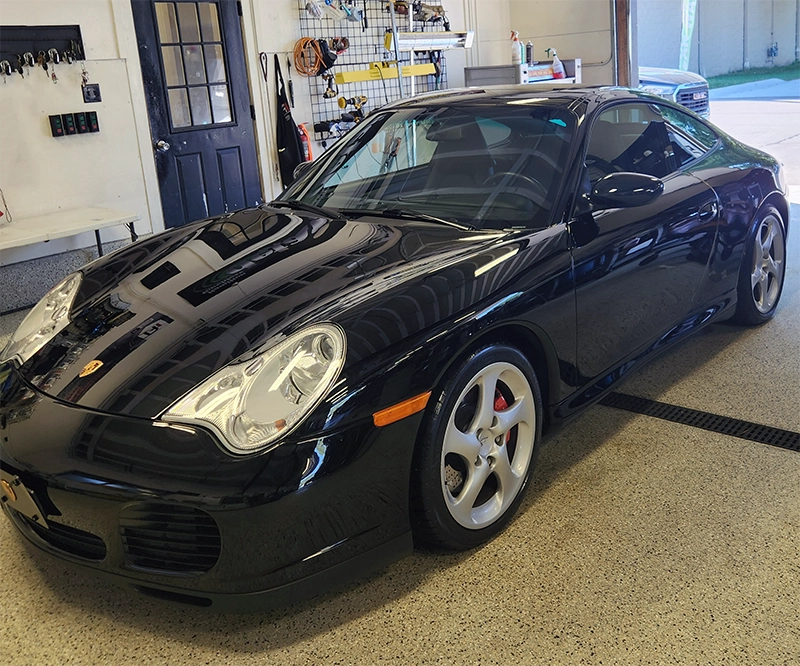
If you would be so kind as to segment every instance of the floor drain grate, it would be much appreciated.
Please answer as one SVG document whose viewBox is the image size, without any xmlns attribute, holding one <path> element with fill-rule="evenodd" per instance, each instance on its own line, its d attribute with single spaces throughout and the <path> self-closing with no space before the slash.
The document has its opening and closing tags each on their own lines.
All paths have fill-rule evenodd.
<svg viewBox="0 0 800 666">
<path fill-rule="evenodd" d="M 800 433 L 781 429 L 682 407 L 616 392 L 611 392 L 599 402 L 603 405 L 699 428 L 718 433 L 800 452 Z"/>
</svg>

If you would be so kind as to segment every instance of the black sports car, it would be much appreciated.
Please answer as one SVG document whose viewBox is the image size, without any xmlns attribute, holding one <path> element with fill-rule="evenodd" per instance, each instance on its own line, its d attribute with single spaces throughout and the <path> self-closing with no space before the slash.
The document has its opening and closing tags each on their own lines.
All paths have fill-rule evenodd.
<svg viewBox="0 0 800 666">
<path fill-rule="evenodd" d="M 273 203 L 168 230 L 94 262 L 61 282 L 33 309 L 4 350 L 0 370 L 3 509 L 24 536 L 43 550 L 81 565 L 143 594 L 230 610 L 284 603 L 405 556 L 417 542 L 444 549 L 470 549 L 495 535 L 512 518 L 530 477 L 543 433 L 595 401 L 648 357 L 710 322 L 732 317 L 744 324 L 761 324 L 774 316 L 784 280 L 788 208 L 781 168 L 771 156 L 745 146 L 681 107 L 645 93 L 613 88 L 544 90 L 515 88 L 457 90 L 412 99 L 378 110 L 310 167 Z"/>
</svg>

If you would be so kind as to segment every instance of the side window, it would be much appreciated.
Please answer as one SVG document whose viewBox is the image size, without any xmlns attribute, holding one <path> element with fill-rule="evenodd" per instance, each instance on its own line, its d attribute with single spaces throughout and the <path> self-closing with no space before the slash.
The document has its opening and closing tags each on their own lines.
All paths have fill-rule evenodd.
<svg viewBox="0 0 800 666">
<path fill-rule="evenodd" d="M 680 167 L 702 156 L 716 144 L 717 138 L 716 134 L 701 122 L 682 112 L 668 107 L 662 107 L 662 115 L 667 122 L 668 134 Z"/>
<path fill-rule="evenodd" d="M 586 160 L 589 178 L 592 185 L 607 174 L 621 171 L 641 173 L 661 178 L 676 170 L 680 165 L 670 139 L 666 122 L 655 105 L 645 104 L 622 104 L 602 112 L 592 127 Z"/>
<path fill-rule="evenodd" d="M 702 122 L 683 112 L 669 107 L 662 107 L 662 116 L 666 121 L 692 139 L 703 148 L 707 151 L 714 147 L 718 139 L 716 133 Z"/>
</svg>

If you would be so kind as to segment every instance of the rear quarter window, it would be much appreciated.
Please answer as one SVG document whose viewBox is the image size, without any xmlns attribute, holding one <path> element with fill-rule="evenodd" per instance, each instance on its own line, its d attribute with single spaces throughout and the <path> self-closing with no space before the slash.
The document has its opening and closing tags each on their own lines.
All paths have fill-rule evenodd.
<svg viewBox="0 0 800 666">
<path fill-rule="evenodd" d="M 687 135 L 707 151 L 714 147 L 719 137 L 705 124 L 689 115 L 678 110 L 666 106 L 661 108 L 663 118 L 671 125 Z"/>
</svg>

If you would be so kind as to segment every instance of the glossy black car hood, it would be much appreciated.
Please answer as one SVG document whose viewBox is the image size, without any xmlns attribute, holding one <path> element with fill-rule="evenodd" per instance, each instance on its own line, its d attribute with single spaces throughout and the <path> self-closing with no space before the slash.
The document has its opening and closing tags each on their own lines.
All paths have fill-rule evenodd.
<svg viewBox="0 0 800 666">
<path fill-rule="evenodd" d="M 82 286 L 74 305 L 71 323 L 21 368 L 24 379 L 57 400 L 108 413 L 154 418 L 199 382 L 230 361 L 310 322 L 340 320 L 347 332 L 349 311 L 380 300 L 387 293 L 503 242 L 504 232 L 472 232 L 449 226 L 367 217 L 359 219 L 328 219 L 312 213 L 263 206 L 168 231 L 86 266 Z M 348 349 L 348 363 L 357 352 Z"/>
</svg>

